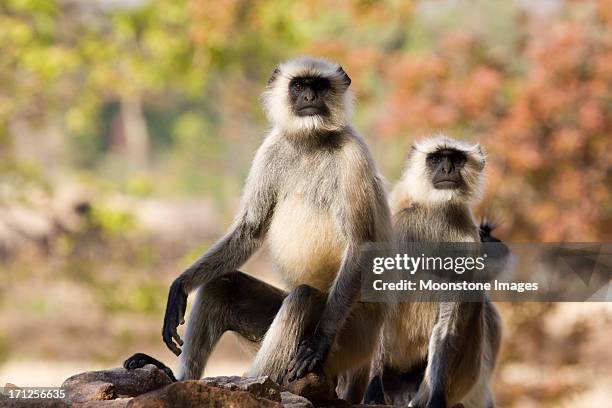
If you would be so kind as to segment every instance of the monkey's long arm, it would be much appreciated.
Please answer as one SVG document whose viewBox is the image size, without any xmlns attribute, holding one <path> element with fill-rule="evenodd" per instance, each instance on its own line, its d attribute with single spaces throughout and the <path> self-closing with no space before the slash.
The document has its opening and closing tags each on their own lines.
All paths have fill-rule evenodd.
<svg viewBox="0 0 612 408">
<path fill-rule="evenodd" d="M 276 200 L 276 194 L 273 187 L 274 183 L 265 173 L 265 146 L 261 147 L 256 156 L 247 181 L 242 201 L 242 208 L 233 225 L 226 234 L 174 281 L 170 287 L 162 332 L 163 340 L 171 351 L 178 355 L 182 352 L 179 347 L 183 344 L 177 330 L 179 324 L 183 324 L 188 294 L 193 290 L 214 278 L 240 267 L 261 245 L 267 231 Z"/>
</svg>

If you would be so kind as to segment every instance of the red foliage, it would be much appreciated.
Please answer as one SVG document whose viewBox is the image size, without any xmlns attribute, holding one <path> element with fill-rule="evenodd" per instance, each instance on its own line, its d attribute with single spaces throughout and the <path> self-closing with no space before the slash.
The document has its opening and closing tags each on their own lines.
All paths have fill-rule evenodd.
<svg viewBox="0 0 612 408">
<path fill-rule="evenodd" d="M 537 241 L 590 241 L 612 239 L 612 194 L 611 112 L 612 108 L 612 39 L 610 2 L 601 1 L 587 13 L 572 13 L 571 3 L 566 17 L 531 25 L 525 23 L 518 28 L 524 32 L 525 41 L 515 46 L 516 61 L 501 62 L 493 56 L 484 40 L 463 32 L 453 32 L 446 36 L 431 54 L 419 55 L 398 51 L 388 57 L 384 77 L 392 86 L 377 120 L 374 134 L 388 139 L 414 137 L 438 131 L 479 140 L 488 151 L 490 180 L 486 202 L 502 212 L 509 239 Z"/>
</svg>

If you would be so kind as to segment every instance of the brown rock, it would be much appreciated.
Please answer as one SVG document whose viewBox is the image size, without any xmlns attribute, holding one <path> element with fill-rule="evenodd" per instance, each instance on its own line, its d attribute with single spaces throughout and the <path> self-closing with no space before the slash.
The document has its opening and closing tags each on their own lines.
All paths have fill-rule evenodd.
<svg viewBox="0 0 612 408">
<path fill-rule="evenodd" d="M 334 388 L 325 378 L 314 373 L 308 373 L 306 376 L 298 380 L 288 383 L 283 383 L 283 390 L 289 391 L 289 392 L 306 398 L 315 404 L 328 401 L 336 400 L 337 398 Z"/>
<path fill-rule="evenodd" d="M 107 400 L 111 400 L 117 397 L 114 384 L 102 381 L 94 381 L 90 382 L 86 382 L 78 383 L 78 386 L 74 386 L 75 383 L 71 384 L 70 389 L 66 388 L 67 401 L 74 403 L 83 403 L 88 401 Z"/>
<path fill-rule="evenodd" d="M 57 399 L 36 399 L 14 398 L 12 399 L 7 396 L 0 394 L 0 407 L 5 408 L 68 408 L 69 404 L 61 400 Z"/>
<path fill-rule="evenodd" d="M 293 394 L 287 391 L 283 391 L 281 394 L 281 404 L 286 408 L 314 408 L 314 405 L 307 399 L 301 396 Z"/>
<path fill-rule="evenodd" d="M 247 407 L 260 408 L 283 408 L 280 403 L 263 398 L 258 398 L 245 391 L 236 390 L 232 391 L 220 387 L 208 385 L 202 382 L 193 380 L 177 382 L 160 389 L 147 393 L 132 399 L 127 406 L 129 408 L 159 408 L 182 407 L 239 408 Z"/>
<path fill-rule="evenodd" d="M 125 408 L 127 405 L 133 398 L 118 398 L 118 399 L 98 401 L 89 401 L 83 404 L 78 405 L 79 408 Z"/>
<path fill-rule="evenodd" d="M 150 391 L 155 390 L 172 383 L 171 379 L 162 371 L 152 365 L 147 365 L 145 367 L 133 370 L 127 370 L 123 368 L 117 368 L 109 370 L 86 372 L 72 376 L 63 382 L 62 388 L 66 390 L 67 400 L 73 402 L 83 402 L 93 400 L 105 400 L 122 396 L 126 397 L 139 395 Z"/>
<path fill-rule="evenodd" d="M 279 402 L 281 401 L 281 393 L 280 386 L 271 380 L 267 376 L 257 377 L 222 376 L 221 376 L 219 377 L 210 377 L 202 379 L 199 382 L 212 386 L 224 388 L 230 390 L 235 390 L 246 391 L 258 398 L 264 398 Z"/>
</svg>

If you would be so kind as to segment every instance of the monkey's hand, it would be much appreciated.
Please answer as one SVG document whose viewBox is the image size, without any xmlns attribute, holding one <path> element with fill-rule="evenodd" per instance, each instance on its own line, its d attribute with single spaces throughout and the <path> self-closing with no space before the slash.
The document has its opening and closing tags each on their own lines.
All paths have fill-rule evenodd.
<svg viewBox="0 0 612 408">
<path fill-rule="evenodd" d="M 181 349 L 178 347 L 183 345 L 183 342 L 178 333 L 178 326 L 184 324 L 184 318 L 187 302 L 187 294 L 181 279 L 177 278 L 171 285 L 169 292 L 162 333 L 163 341 L 172 352 L 177 356 L 181 354 Z"/>
<path fill-rule="evenodd" d="M 288 381 L 294 381 L 304 376 L 310 372 L 321 371 L 321 366 L 326 359 L 332 345 L 323 337 L 316 334 L 312 337 L 301 342 L 293 359 L 288 366 L 288 371 L 286 377 Z M 319 339 L 316 341 L 313 339 Z"/>
</svg>

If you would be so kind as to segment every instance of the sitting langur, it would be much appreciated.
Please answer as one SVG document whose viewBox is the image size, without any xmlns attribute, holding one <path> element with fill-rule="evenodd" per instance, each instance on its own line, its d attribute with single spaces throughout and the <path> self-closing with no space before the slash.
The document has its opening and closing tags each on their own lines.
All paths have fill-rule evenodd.
<svg viewBox="0 0 612 408">
<path fill-rule="evenodd" d="M 409 405 L 414 407 L 443 408 L 456 406 L 473 407 L 493 407 L 489 383 L 495 364 L 501 337 L 500 318 L 493 304 L 486 298 L 483 302 L 413 302 L 397 303 L 386 319 L 383 330 L 381 372 L 373 378 L 365 398 L 366 402 L 384 402 L 383 397 L 396 405 Z M 480 230 L 474 219 L 470 206 L 478 197 L 484 177 L 482 173 L 485 163 L 485 158 L 479 146 L 466 144 L 444 136 L 419 141 L 413 146 L 405 172 L 391 195 L 390 202 L 395 239 L 400 248 L 411 242 L 491 242 L 499 241 L 490 235 L 491 226 L 485 223 Z"/>
<path fill-rule="evenodd" d="M 180 356 L 179 380 L 200 378 L 210 354 L 223 332 L 230 330 L 260 346 L 249 375 L 270 375 L 276 381 L 299 378 L 311 371 L 322 371 L 329 380 L 353 369 L 368 368 L 384 317 L 384 306 L 358 302 L 360 282 L 359 258 L 361 246 L 368 243 L 388 242 L 391 232 L 389 211 L 383 185 L 366 144 L 349 123 L 351 96 L 348 90 L 351 80 L 338 64 L 306 57 L 283 63 L 273 73 L 264 96 L 265 105 L 272 127 L 256 154 L 244 191 L 241 209 L 229 231 L 171 284 L 163 328 L 163 340 L 174 353 Z M 273 261 L 290 289 L 287 293 L 237 270 L 264 241 L 268 242 Z M 188 320 L 184 344 L 177 332 L 177 326 L 182 323 L 188 294 L 196 288 L 198 293 Z M 164 368 L 158 361 L 140 353 L 125 361 L 125 368 L 135 368 L 150 362 Z"/>
</svg>

